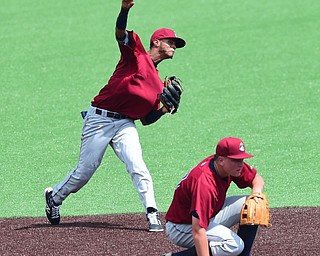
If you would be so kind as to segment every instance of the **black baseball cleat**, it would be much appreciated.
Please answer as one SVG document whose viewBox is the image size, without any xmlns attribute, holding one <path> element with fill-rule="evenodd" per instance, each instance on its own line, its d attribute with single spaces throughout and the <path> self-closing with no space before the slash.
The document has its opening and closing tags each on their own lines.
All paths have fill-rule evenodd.
<svg viewBox="0 0 320 256">
<path fill-rule="evenodd" d="M 60 215 L 59 211 L 60 205 L 56 205 L 53 200 L 52 195 L 53 188 L 49 187 L 44 190 L 44 195 L 46 202 L 46 206 L 45 210 L 47 218 L 52 225 L 58 225 L 60 222 Z"/>
<path fill-rule="evenodd" d="M 159 232 L 164 230 L 161 223 L 160 219 L 159 214 L 158 212 L 153 212 L 151 213 L 147 213 L 146 216 L 148 221 L 149 227 L 149 231 L 152 232 Z"/>
</svg>

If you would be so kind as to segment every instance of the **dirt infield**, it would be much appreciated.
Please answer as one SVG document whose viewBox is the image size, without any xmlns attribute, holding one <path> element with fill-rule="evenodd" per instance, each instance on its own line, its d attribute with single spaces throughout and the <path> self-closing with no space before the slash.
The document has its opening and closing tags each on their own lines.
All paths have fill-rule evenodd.
<svg viewBox="0 0 320 256">
<path fill-rule="evenodd" d="M 164 232 L 156 233 L 148 232 L 144 213 L 126 215 L 108 215 L 73 217 L 63 217 L 60 226 L 51 226 L 45 218 L 30 218 L 0 219 L 0 255 L 71 255 L 107 255 L 132 256 L 161 255 L 161 253 L 182 250 L 169 241 Z M 313 256 L 320 255 L 320 244 L 319 240 L 320 230 L 320 207 L 308 207 L 304 208 L 293 207 L 289 208 L 275 208 L 271 210 L 273 227 L 267 228 L 260 228 L 257 235 L 251 256 L 274 256 L 278 255 Z M 160 216 L 164 221 L 164 213 Z"/>
</svg>

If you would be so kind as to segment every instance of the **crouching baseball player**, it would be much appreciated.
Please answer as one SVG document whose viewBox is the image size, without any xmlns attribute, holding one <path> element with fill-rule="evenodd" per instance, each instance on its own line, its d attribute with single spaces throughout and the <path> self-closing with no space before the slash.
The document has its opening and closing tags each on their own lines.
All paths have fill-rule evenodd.
<svg viewBox="0 0 320 256">
<path fill-rule="evenodd" d="M 268 212 L 267 201 L 262 193 L 264 186 L 264 182 L 261 176 L 258 174 L 256 169 L 244 162 L 244 159 L 253 157 L 253 155 L 246 153 L 244 144 L 242 140 L 238 138 L 229 137 L 221 140 L 216 147 L 216 153 L 208 157 L 188 172 L 178 185 L 175 191 L 172 202 L 166 214 L 166 233 L 169 238 L 174 244 L 188 249 L 179 252 L 162 254 L 165 256 L 171 256 L 196 255 L 200 256 L 219 255 L 250 255 L 250 251 L 257 232 L 258 225 L 268 225 L 268 223 L 256 222 L 241 222 L 236 234 L 230 228 L 239 223 L 241 218 L 247 219 L 249 215 L 245 206 L 247 198 L 246 196 L 231 196 L 226 198 L 226 194 L 231 182 L 234 181 L 239 188 L 252 187 L 252 201 L 257 205 L 262 205 L 261 211 L 263 211 L 267 214 L 261 214 L 268 220 L 269 217 Z"/>
</svg>

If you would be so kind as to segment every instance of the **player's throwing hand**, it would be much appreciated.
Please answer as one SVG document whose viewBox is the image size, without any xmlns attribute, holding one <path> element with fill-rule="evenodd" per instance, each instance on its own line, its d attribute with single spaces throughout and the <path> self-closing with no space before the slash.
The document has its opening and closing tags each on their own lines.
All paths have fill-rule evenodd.
<svg viewBox="0 0 320 256">
<path fill-rule="evenodd" d="M 128 10 L 136 3 L 134 1 L 130 0 L 122 0 L 122 8 L 126 10 Z"/>
</svg>

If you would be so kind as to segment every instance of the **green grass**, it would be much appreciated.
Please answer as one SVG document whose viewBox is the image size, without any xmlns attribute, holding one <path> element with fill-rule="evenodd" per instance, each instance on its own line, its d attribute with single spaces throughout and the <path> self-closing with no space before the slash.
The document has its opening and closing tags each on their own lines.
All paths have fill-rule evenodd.
<svg viewBox="0 0 320 256">
<path fill-rule="evenodd" d="M 173 60 L 159 64 L 161 78 L 173 74 L 182 78 L 185 90 L 178 115 L 165 117 L 149 127 L 138 126 L 145 160 L 153 176 L 158 207 L 162 211 L 166 211 L 170 203 L 175 185 L 188 170 L 208 155 L 213 153 L 216 142 L 225 136 L 239 136 L 246 142 L 248 151 L 256 156 L 248 161 L 259 170 L 266 182 L 265 190 L 269 197 L 271 207 L 296 206 L 320 206 L 319 187 L 320 173 L 319 169 L 320 115 L 320 74 L 319 19 L 320 2 L 315 0 L 295 1 L 191 1 L 186 5 L 181 1 L 164 1 L 159 2 L 137 1 L 129 16 L 128 28 L 137 31 L 146 47 L 152 31 L 160 27 L 171 27 L 187 41 L 187 46 L 177 52 Z M 42 194 L 44 188 L 61 181 L 76 164 L 78 157 L 82 124 L 79 112 L 87 108 L 91 100 L 110 77 L 119 58 L 119 53 L 114 38 L 114 23 L 120 7 L 120 1 L 65 1 L 59 0 L 54 2 L 2 0 L 0 14 L 0 40 L 1 122 L 0 143 L 2 150 L 0 157 L 0 217 L 33 216 L 43 216 L 44 206 Z M 109 148 L 103 163 L 87 186 L 67 199 L 61 209 L 63 215 L 79 215 L 134 212 L 142 212 L 143 208 L 123 165 Z M 249 189 L 241 191 L 232 185 L 228 194 L 248 193 Z"/>
</svg>

